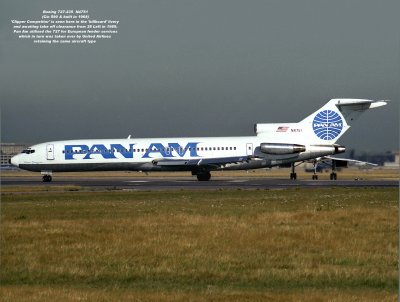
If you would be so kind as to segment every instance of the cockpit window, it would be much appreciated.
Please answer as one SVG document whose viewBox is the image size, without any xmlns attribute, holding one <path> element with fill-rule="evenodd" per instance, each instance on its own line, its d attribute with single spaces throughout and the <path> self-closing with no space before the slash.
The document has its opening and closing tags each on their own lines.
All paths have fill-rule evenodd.
<svg viewBox="0 0 400 302">
<path fill-rule="evenodd" d="M 23 153 L 30 154 L 35 152 L 35 150 L 33 149 L 25 149 L 20 153 Z"/>
</svg>

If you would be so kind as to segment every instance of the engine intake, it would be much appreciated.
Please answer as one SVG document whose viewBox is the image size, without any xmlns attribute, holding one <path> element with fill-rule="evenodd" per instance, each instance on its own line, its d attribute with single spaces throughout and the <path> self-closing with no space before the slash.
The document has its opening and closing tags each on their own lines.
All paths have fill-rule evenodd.
<svg viewBox="0 0 400 302">
<path fill-rule="evenodd" d="M 303 152 L 306 150 L 305 145 L 293 144 L 273 143 L 261 143 L 260 148 L 261 152 L 268 154 L 282 155 L 283 154 L 291 154 Z"/>
</svg>

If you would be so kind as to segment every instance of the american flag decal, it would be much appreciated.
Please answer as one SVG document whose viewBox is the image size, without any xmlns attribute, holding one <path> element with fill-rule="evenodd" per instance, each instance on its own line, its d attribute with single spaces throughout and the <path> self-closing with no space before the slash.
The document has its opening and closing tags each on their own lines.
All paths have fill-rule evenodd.
<svg viewBox="0 0 400 302">
<path fill-rule="evenodd" d="M 276 131 L 277 132 L 285 132 L 290 128 L 288 127 L 278 127 Z"/>
</svg>

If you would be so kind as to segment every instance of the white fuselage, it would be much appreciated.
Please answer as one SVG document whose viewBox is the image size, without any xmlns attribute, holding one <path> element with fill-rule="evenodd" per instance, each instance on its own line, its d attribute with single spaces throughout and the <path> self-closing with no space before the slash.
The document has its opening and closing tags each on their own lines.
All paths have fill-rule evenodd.
<svg viewBox="0 0 400 302">
<path fill-rule="evenodd" d="M 196 170 L 205 160 L 218 159 L 209 166 L 208 170 L 225 169 L 247 169 L 268 167 L 311 159 L 320 156 L 335 154 L 335 147 L 331 145 L 306 145 L 304 152 L 285 154 L 266 154 L 260 151 L 261 143 L 268 143 L 265 137 L 248 136 L 246 137 L 201 137 L 179 138 L 123 139 L 73 140 L 49 142 L 32 146 L 29 153 L 23 153 L 13 157 L 12 163 L 23 169 L 34 171 L 75 171 L 118 170 L 149 171 Z M 183 161 L 197 161 L 201 161 L 197 165 L 181 163 Z M 243 157 L 247 160 L 233 160 L 238 157 Z M 235 158 L 231 161 L 224 159 Z"/>
</svg>

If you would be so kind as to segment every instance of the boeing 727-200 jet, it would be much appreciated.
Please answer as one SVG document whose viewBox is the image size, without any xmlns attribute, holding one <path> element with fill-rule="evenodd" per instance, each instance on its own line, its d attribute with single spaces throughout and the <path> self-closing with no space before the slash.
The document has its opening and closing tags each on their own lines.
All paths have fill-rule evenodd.
<svg viewBox="0 0 400 302">
<path fill-rule="evenodd" d="M 37 171 L 42 173 L 44 182 L 52 181 L 52 172 L 85 171 L 118 171 L 122 170 L 137 171 L 190 171 L 200 181 L 208 181 L 211 177 L 211 170 L 241 170 L 265 168 L 276 166 L 291 166 L 290 179 L 296 179 L 295 167 L 297 163 L 311 161 L 315 163 L 322 160 L 328 160 L 332 162 L 332 172 L 329 177 L 333 180 L 337 179 L 336 166 L 352 161 L 331 156 L 345 151 L 345 147 L 335 143 L 339 138 L 348 130 L 359 115 L 370 109 L 386 105 L 388 101 L 379 101 L 360 99 L 332 99 L 321 108 L 298 123 L 274 123 L 266 124 L 260 123 L 255 125 L 255 136 L 233 137 L 198 137 L 176 138 L 146 138 L 136 139 L 128 137 L 127 139 L 88 139 L 47 142 L 31 146 L 12 158 L 11 163 L 19 168 L 31 171 Z M 313 179 L 318 179 L 314 172 Z"/>
</svg>

